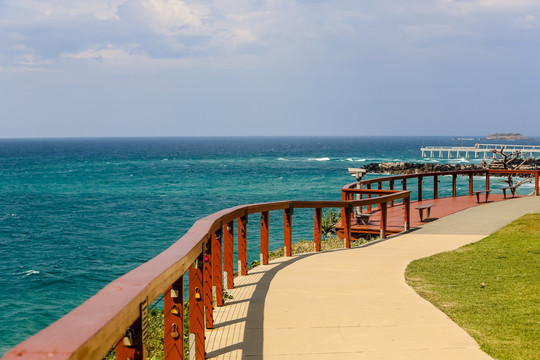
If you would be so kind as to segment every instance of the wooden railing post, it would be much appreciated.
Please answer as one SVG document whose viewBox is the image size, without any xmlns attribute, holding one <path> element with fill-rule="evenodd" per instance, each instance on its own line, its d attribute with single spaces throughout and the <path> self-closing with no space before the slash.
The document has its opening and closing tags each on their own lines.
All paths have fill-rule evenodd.
<svg viewBox="0 0 540 360">
<path fill-rule="evenodd" d="M 224 228 L 224 285 L 227 290 L 234 288 L 234 221 L 229 221 Z"/>
<path fill-rule="evenodd" d="M 343 212 L 345 213 L 345 217 L 341 220 L 343 220 L 344 232 L 344 238 L 345 236 L 344 242 L 345 248 L 350 248 L 351 246 L 351 225 L 352 209 L 352 205 L 348 205 L 344 207 L 343 208 Z"/>
<path fill-rule="evenodd" d="M 380 229 L 381 234 L 381 238 L 386 238 L 387 234 L 387 204 L 386 202 L 382 202 L 381 204 L 380 202 L 381 212 L 381 231 Z"/>
<path fill-rule="evenodd" d="M 474 187 L 473 180 L 473 174 L 471 174 L 473 173 L 469 174 L 469 196 L 472 196 L 473 194 L 473 185 Z"/>
<path fill-rule="evenodd" d="M 535 188 L 536 196 L 539 196 L 540 195 L 539 190 L 539 175 L 538 171 L 535 175 Z"/>
<path fill-rule="evenodd" d="M 394 180 L 390 180 L 389 184 L 389 188 L 390 190 L 394 190 Z M 394 200 L 391 201 L 391 205 L 393 208 L 394 204 Z"/>
<path fill-rule="evenodd" d="M 293 210 L 292 206 L 284 210 L 284 254 L 287 258 L 288 257 L 292 256 L 292 218 Z"/>
<path fill-rule="evenodd" d="M 455 197 L 457 196 L 457 174 L 453 174 L 452 177 L 452 196 Z"/>
<path fill-rule="evenodd" d="M 370 203 L 367 207 L 367 211 L 370 212 L 372 211 L 372 206 Z M 367 189 L 370 190 L 371 190 L 371 184 L 367 184 Z M 368 200 L 369 199 L 371 198 L 371 194 L 368 193 L 367 196 Z"/>
<path fill-rule="evenodd" d="M 244 215 L 237 220 L 238 228 L 238 268 L 237 266 L 238 272 L 238 276 L 243 276 L 247 275 L 247 220 L 247 215 Z"/>
<path fill-rule="evenodd" d="M 409 230 L 410 228 L 410 196 L 408 196 L 403 199 L 404 205 L 404 226 L 405 230 Z"/>
<path fill-rule="evenodd" d="M 260 236 L 260 263 L 263 265 L 268 265 L 269 241 L 269 213 L 270 212 L 266 211 L 261 213 Z"/>
<path fill-rule="evenodd" d="M 405 179 L 402 179 L 402 190 L 407 190 L 407 179 L 403 178 Z"/>
<path fill-rule="evenodd" d="M 314 237 L 315 251 L 318 252 L 321 250 L 321 236 L 322 214 L 322 208 L 316 208 L 315 210 L 314 223 Z"/>
<path fill-rule="evenodd" d="M 124 335 L 119 340 L 115 349 L 116 355 L 116 360 L 125 360 L 129 359 L 136 360 L 144 360 L 144 349 L 142 339 L 142 324 L 140 316 L 126 331 Z"/>
<path fill-rule="evenodd" d="M 212 277 L 212 239 L 209 240 L 205 246 L 206 247 L 205 252 L 203 258 L 203 286 L 205 317 L 205 324 L 207 329 L 213 329 L 213 296 L 212 292 L 213 288 L 212 286 L 213 282 Z"/>
<path fill-rule="evenodd" d="M 216 306 L 223 306 L 223 288 L 222 247 L 222 228 L 212 234 L 212 282 L 213 280 L 212 288 L 212 292 L 216 302 Z"/>
<path fill-rule="evenodd" d="M 490 188 L 490 175 L 489 170 L 487 170 L 486 175 L 486 190 L 489 190 Z"/>
<path fill-rule="evenodd" d="M 203 256 L 201 254 L 188 271 L 189 275 L 189 347 L 190 359 L 203 360 L 205 357 L 204 322 L 203 285 Z"/>
<path fill-rule="evenodd" d="M 422 201 L 422 186 L 423 178 L 424 177 L 420 176 L 418 178 L 418 200 L 419 202 Z"/>
<path fill-rule="evenodd" d="M 434 177 L 434 199 L 438 199 L 438 177 L 436 174 Z"/>
<path fill-rule="evenodd" d="M 346 191 L 342 191 L 342 201 L 346 201 L 349 200 L 349 195 Z M 344 219 L 345 217 L 345 213 L 343 208 L 342 207 L 341 214 L 341 218 Z"/>
<path fill-rule="evenodd" d="M 164 295 L 164 354 L 167 354 L 167 359 L 174 360 L 183 360 L 183 329 L 184 311 L 183 306 L 184 278 L 182 275 L 178 280 L 173 283 L 171 287 L 167 289 Z"/>
</svg>

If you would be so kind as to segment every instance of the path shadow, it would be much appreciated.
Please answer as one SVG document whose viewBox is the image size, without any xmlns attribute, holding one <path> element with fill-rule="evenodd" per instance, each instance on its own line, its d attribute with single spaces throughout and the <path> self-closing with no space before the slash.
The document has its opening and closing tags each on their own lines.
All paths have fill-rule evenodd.
<svg viewBox="0 0 540 360">
<path fill-rule="evenodd" d="M 223 356 L 236 350 L 242 350 L 242 358 L 262 358 L 263 354 L 264 334 L 264 318 L 265 302 L 269 287 L 273 279 L 279 271 L 298 261 L 317 254 L 318 253 L 308 253 L 295 255 L 289 258 L 279 258 L 267 265 L 258 266 L 252 273 L 257 274 L 263 274 L 256 284 L 255 289 L 250 298 L 246 316 L 216 324 L 214 329 L 222 329 L 227 332 L 226 327 L 242 322 L 245 322 L 244 334 L 238 342 L 232 345 L 224 347 L 218 349 L 207 353 L 208 358 Z M 233 304 L 235 302 L 228 302 L 224 306 Z M 242 284 L 234 289 L 247 286 Z M 240 299 L 237 303 L 247 301 Z"/>
</svg>

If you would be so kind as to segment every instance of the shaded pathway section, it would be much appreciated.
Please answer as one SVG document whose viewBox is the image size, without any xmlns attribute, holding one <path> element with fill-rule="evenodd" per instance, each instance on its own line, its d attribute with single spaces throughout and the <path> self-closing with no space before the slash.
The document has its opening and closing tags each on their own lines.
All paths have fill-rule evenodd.
<svg viewBox="0 0 540 360">
<path fill-rule="evenodd" d="M 413 260 L 456 248 L 479 240 L 527 213 L 540 211 L 540 197 L 526 197 L 474 207 L 426 224 L 421 229 L 391 238 L 365 247 L 278 259 L 270 265 L 256 268 L 247 276 L 238 279 L 238 287 L 229 292 L 236 298 L 216 312 L 218 328 L 207 332 L 208 357 L 223 359 L 476 359 L 490 359 L 470 336 L 436 308 L 416 294 L 404 281 L 405 267 Z"/>
</svg>

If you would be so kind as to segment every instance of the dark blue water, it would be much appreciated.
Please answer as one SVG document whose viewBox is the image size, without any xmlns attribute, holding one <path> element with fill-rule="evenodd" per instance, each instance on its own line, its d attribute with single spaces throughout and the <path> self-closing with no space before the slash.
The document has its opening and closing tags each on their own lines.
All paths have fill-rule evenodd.
<svg viewBox="0 0 540 360">
<path fill-rule="evenodd" d="M 448 137 L 376 137 L 294 138 L 185 138 L 0 140 L 0 285 L 3 293 L 0 303 L 0 355 L 19 342 L 67 313 L 112 280 L 153 257 L 182 236 L 197 219 L 221 209 L 241 204 L 282 200 L 340 200 L 340 187 L 354 180 L 347 171 L 347 167 L 359 167 L 369 162 L 392 161 L 420 161 L 420 146 L 431 145 L 472 145 L 475 141 L 454 140 Z M 294 219 L 294 240 L 310 237 L 312 213 L 297 210 Z M 258 221 L 250 221 L 248 229 L 250 261 L 258 258 Z M 271 217 L 271 248 L 281 246 L 281 213 Z"/>
</svg>

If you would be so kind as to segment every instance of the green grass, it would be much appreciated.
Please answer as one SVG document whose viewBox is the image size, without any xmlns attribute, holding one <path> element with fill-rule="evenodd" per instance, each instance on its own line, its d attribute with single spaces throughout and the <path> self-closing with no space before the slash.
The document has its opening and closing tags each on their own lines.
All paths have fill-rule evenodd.
<svg viewBox="0 0 540 360">
<path fill-rule="evenodd" d="M 412 262 L 406 270 L 406 281 L 423 297 L 439 308 L 472 336 L 486 353 L 497 359 L 540 359 L 540 214 L 529 214 L 518 220 L 479 242 L 465 246 L 455 251 L 440 254 Z"/>
</svg>

